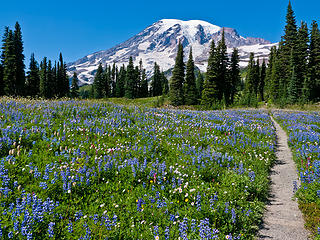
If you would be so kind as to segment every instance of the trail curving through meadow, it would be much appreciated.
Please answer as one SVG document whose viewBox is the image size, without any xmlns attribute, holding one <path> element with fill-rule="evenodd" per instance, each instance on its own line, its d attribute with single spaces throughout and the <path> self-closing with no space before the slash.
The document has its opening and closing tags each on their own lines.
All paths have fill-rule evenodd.
<svg viewBox="0 0 320 240">
<path fill-rule="evenodd" d="M 307 240 L 309 235 L 307 230 L 304 227 L 304 221 L 301 213 L 298 207 L 297 201 L 293 200 L 293 181 L 297 181 L 299 186 L 299 182 L 295 164 L 292 158 L 292 154 L 287 142 L 288 139 L 286 133 L 275 120 L 271 117 L 272 120 L 276 129 L 277 139 L 277 149 L 276 153 L 277 159 L 271 171 L 271 187 L 269 199 L 269 202 L 266 207 L 266 211 L 264 216 L 263 223 L 258 233 L 258 239 L 290 240 Z"/>
</svg>

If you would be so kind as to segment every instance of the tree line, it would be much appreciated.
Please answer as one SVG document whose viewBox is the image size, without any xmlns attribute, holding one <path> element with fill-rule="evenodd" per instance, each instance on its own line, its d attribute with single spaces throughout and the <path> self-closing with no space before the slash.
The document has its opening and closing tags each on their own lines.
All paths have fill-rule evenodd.
<svg viewBox="0 0 320 240">
<path fill-rule="evenodd" d="M 151 79 L 150 89 L 149 86 L 146 71 L 143 67 L 142 59 L 139 63 L 139 66 L 134 66 L 133 60 L 130 56 L 128 66 L 122 65 L 119 69 L 114 63 L 112 67 L 107 65 L 103 68 L 101 62 L 95 74 L 94 81 L 90 93 L 90 97 L 95 98 L 102 98 L 115 97 L 119 98 L 124 97 L 131 99 L 138 98 L 143 98 L 151 96 L 155 96 L 166 95 L 169 90 L 168 81 L 163 71 L 160 70 L 160 66 L 156 63 L 154 63 L 153 75 Z"/>
<path fill-rule="evenodd" d="M 16 22 L 14 32 L 9 27 L 5 27 L 4 34 L 2 40 L 0 70 L 0 95 L 15 96 L 25 96 L 49 98 L 58 97 L 76 97 L 79 95 L 78 90 L 79 89 L 77 76 L 74 76 L 70 90 L 69 78 L 67 74 L 67 68 L 61 53 L 60 53 L 58 62 L 53 62 L 45 57 L 43 59 L 39 65 L 35 58 L 34 54 L 31 54 L 29 70 L 26 74 L 24 61 L 25 57 L 23 53 L 23 44 L 21 28 L 18 22 Z"/>
<path fill-rule="evenodd" d="M 169 95 L 172 104 L 176 106 L 183 105 L 193 105 L 200 104 L 210 108 L 220 106 L 221 104 L 230 105 L 234 103 L 236 93 L 240 90 L 241 83 L 238 50 L 234 48 L 230 59 L 228 58 L 225 40 L 224 31 L 223 29 L 221 39 L 216 46 L 214 41 L 212 40 L 209 53 L 207 71 L 204 78 L 200 72 L 196 80 L 195 75 L 195 67 L 192 54 L 192 49 L 190 49 L 189 58 L 186 65 L 186 70 L 183 58 L 184 55 L 182 43 L 179 43 L 177 56 L 176 58 L 170 85 L 170 91 Z"/>
</svg>

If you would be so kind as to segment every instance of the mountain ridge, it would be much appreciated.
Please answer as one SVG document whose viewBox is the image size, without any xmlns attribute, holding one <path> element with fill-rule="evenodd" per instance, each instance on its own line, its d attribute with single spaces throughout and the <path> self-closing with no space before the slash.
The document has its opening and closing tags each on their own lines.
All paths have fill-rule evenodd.
<svg viewBox="0 0 320 240">
<path fill-rule="evenodd" d="M 221 38 L 223 28 L 225 32 L 226 44 L 228 48 L 228 53 L 231 54 L 233 48 L 238 47 L 241 61 L 239 65 L 245 66 L 249 59 L 250 52 L 254 52 L 259 57 L 267 58 L 271 47 L 277 44 L 260 38 L 246 37 L 240 36 L 236 30 L 232 28 L 220 27 L 202 20 L 191 20 L 185 21 L 177 19 L 162 19 L 146 28 L 126 41 L 106 50 L 99 51 L 88 55 L 73 62 L 67 64 L 69 75 L 72 75 L 74 71 L 77 72 L 81 84 L 89 84 L 93 82 L 94 74 L 100 62 L 104 65 L 115 63 L 118 67 L 128 63 L 130 55 L 133 57 L 136 66 L 141 58 L 150 78 L 155 61 L 160 65 L 161 69 L 165 71 L 173 67 L 178 43 L 180 41 L 184 47 L 186 56 L 189 52 L 189 48 L 192 47 L 196 66 L 202 71 L 206 70 L 206 63 L 212 38 L 217 43 Z"/>
</svg>

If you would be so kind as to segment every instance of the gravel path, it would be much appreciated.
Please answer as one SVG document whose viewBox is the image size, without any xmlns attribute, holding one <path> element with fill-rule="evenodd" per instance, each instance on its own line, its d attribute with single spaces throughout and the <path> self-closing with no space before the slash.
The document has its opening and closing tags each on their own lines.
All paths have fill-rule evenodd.
<svg viewBox="0 0 320 240">
<path fill-rule="evenodd" d="M 309 239 L 307 230 L 304 227 L 304 221 L 297 202 L 292 200 L 293 196 L 293 181 L 296 180 L 299 186 L 295 163 L 292 158 L 292 154 L 287 142 L 287 136 L 278 123 L 277 124 L 272 117 L 272 120 L 276 128 L 277 138 L 277 151 L 276 153 L 277 159 L 271 173 L 271 189 L 269 198 L 269 202 L 267 205 L 263 224 L 258 234 L 258 239 L 268 239 L 291 240 L 305 240 Z"/>
</svg>

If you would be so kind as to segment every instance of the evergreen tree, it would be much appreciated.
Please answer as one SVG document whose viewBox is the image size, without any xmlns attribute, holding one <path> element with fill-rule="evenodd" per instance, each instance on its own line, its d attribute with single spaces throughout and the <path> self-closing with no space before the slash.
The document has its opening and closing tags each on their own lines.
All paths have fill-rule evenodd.
<svg viewBox="0 0 320 240">
<path fill-rule="evenodd" d="M 63 97 L 68 96 L 69 92 L 70 92 L 69 79 L 67 75 L 67 69 L 66 65 L 63 60 L 62 53 L 60 53 L 59 56 L 59 61 L 57 67 L 57 88 L 58 86 L 57 93 L 58 97 Z"/>
<path fill-rule="evenodd" d="M 7 95 L 12 96 L 16 95 L 16 70 L 15 72 L 16 66 L 15 50 L 14 41 L 14 36 L 12 31 L 7 27 L 6 26 L 5 33 L 3 39 L 3 49 L 2 56 L 3 68 L 3 72 L 4 94 Z"/>
<path fill-rule="evenodd" d="M 194 63 L 192 53 L 192 48 L 190 48 L 190 52 L 189 57 L 186 68 L 186 78 L 184 86 L 185 96 L 184 94 L 185 104 L 188 105 L 193 105 L 197 104 L 197 92 L 195 76 L 194 69 Z"/>
<path fill-rule="evenodd" d="M 139 66 L 136 66 L 135 69 L 134 87 L 134 98 L 138 98 L 140 97 L 139 94 L 141 83 L 141 78 L 140 78 L 141 76 Z"/>
<path fill-rule="evenodd" d="M 181 42 L 179 42 L 177 55 L 175 61 L 175 65 L 174 67 L 170 85 L 170 92 L 169 94 L 172 105 L 176 106 L 183 105 L 184 103 L 183 85 L 185 73 L 184 72 L 184 67 L 183 55 L 184 57 L 183 48 Z"/>
<path fill-rule="evenodd" d="M 292 9 L 291 2 L 289 1 L 286 18 L 285 34 L 282 37 L 279 48 L 278 63 L 282 70 L 278 72 L 279 82 L 279 90 L 278 95 L 279 95 L 278 99 L 282 102 L 286 99 L 287 95 L 287 90 L 288 80 L 292 77 L 292 72 L 291 74 L 292 68 L 290 67 L 291 55 L 291 51 L 293 51 L 294 65 L 296 65 L 298 60 L 296 59 L 297 54 L 298 34 L 296 22 L 293 10 Z"/>
<path fill-rule="evenodd" d="M 304 81 L 307 76 L 308 72 L 308 52 L 309 48 L 308 44 L 310 39 L 309 38 L 308 28 L 306 23 L 301 21 L 301 25 L 298 31 L 297 44 L 297 54 L 296 58 L 297 60 L 295 69 L 295 73 L 297 78 L 297 84 L 298 94 L 301 95 Z"/>
<path fill-rule="evenodd" d="M 223 28 L 221 40 L 219 42 L 217 48 L 217 55 L 218 61 L 217 65 L 218 69 L 217 76 L 217 88 L 218 86 L 217 98 L 220 102 L 224 97 L 226 101 L 227 102 L 228 102 L 230 85 L 229 84 L 227 76 L 228 70 L 228 63 L 227 48 L 225 42 L 225 37 L 224 30 Z"/>
<path fill-rule="evenodd" d="M 148 83 L 146 74 L 146 70 L 144 69 L 143 68 L 141 78 L 141 82 L 140 97 L 144 97 L 142 98 L 148 97 Z"/>
<path fill-rule="evenodd" d="M 15 87 L 16 85 L 15 94 L 19 96 L 20 96 L 24 95 L 25 85 L 25 70 L 24 72 L 25 67 L 24 63 L 23 44 L 22 37 L 21 28 L 18 22 L 16 22 L 15 27 L 15 29 L 13 37 L 14 48 L 15 66 L 15 70 L 14 68 L 15 74 Z"/>
<path fill-rule="evenodd" d="M 289 78 L 288 87 L 288 93 L 287 102 L 291 104 L 295 103 L 297 102 L 300 95 L 300 91 L 299 86 L 297 75 L 295 71 L 295 66 L 293 52 L 292 50 L 291 55 L 291 61 L 290 65 L 292 69 L 292 75 L 290 79 Z"/>
<path fill-rule="evenodd" d="M 169 85 L 167 77 L 166 77 L 164 72 L 162 72 L 161 75 L 162 95 L 167 95 L 169 92 Z"/>
<path fill-rule="evenodd" d="M 76 72 L 74 72 L 72 80 L 71 88 L 70 93 L 71 98 L 78 98 L 79 96 L 79 87 L 78 82 L 79 82 Z"/>
<path fill-rule="evenodd" d="M 263 60 L 260 73 L 258 89 L 259 99 L 260 101 L 264 101 L 264 89 L 265 85 L 266 71 L 266 66 L 264 58 Z"/>
<path fill-rule="evenodd" d="M 275 55 L 277 51 L 276 47 L 272 47 L 270 51 L 268 62 L 268 66 L 266 70 L 265 87 L 265 96 L 266 100 L 272 99 L 271 98 L 271 79 L 273 64 L 275 56 Z"/>
<path fill-rule="evenodd" d="M 280 80 L 280 74 L 282 70 L 282 66 L 281 66 L 279 58 L 279 54 L 277 50 L 275 49 L 274 57 L 273 58 L 272 67 L 271 71 L 270 80 L 269 97 L 272 103 L 279 103 L 281 97 Z"/>
<path fill-rule="evenodd" d="M 253 73 L 254 74 L 253 78 L 254 82 L 254 93 L 257 97 L 258 96 L 258 92 L 260 80 L 260 63 L 259 63 L 260 61 L 258 57 L 257 59 Z"/>
<path fill-rule="evenodd" d="M 240 71 L 239 62 L 240 60 L 237 48 L 234 48 L 231 56 L 230 67 L 230 72 L 229 76 L 230 80 L 230 103 L 233 104 L 234 102 L 234 98 L 238 90 L 241 83 Z"/>
<path fill-rule="evenodd" d="M 310 78 L 308 87 L 310 90 L 310 100 L 313 101 L 320 99 L 320 33 L 317 22 L 313 20 L 312 26 L 311 37 L 310 46 L 309 67 L 309 78 Z"/>
<path fill-rule="evenodd" d="M 254 59 L 254 53 L 251 53 L 247 69 L 247 73 L 245 83 L 245 88 L 244 103 L 249 106 L 252 106 L 256 104 L 257 102 L 257 88 L 256 84 L 257 72 L 257 66 Z"/>
<path fill-rule="evenodd" d="M 50 98 L 54 97 L 54 93 L 53 89 L 54 87 L 54 83 L 55 73 L 53 68 L 52 67 L 52 63 L 50 59 L 48 62 L 47 70 L 46 74 L 47 72 L 47 82 L 48 86 L 47 87 L 48 89 L 46 98 Z"/>
<path fill-rule="evenodd" d="M 108 98 L 109 97 L 112 95 L 112 74 L 110 66 L 106 65 L 105 69 L 103 73 L 104 84 L 103 82 L 104 88 L 103 93 L 104 97 Z"/>
<path fill-rule="evenodd" d="M 111 74 L 111 84 L 110 95 L 111 97 L 115 97 L 116 96 L 115 92 L 116 88 L 116 82 L 117 72 L 117 68 L 114 62 L 112 67 Z"/>
<path fill-rule="evenodd" d="M 162 85 L 162 76 L 161 74 L 159 65 L 155 62 L 154 65 L 154 74 L 152 78 L 151 87 L 151 92 L 152 96 L 158 96 L 162 95 L 163 90 Z"/>
<path fill-rule="evenodd" d="M 210 107 L 217 103 L 218 95 L 217 75 L 218 69 L 217 62 L 217 57 L 215 45 L 214 40 L 212 40 L 209 55 L 208 62 L 207 71 L 204 83 L 204 87 L 202 93 L 202 95 L 201 104 Z"/>
<path fill-rule="evenodd" d="M 100 63 L 98 67 L 97 72 L 96 72 L 93 84 L 93 97 L 97 99 L 103 98 L 104 96 L 105 81 L 104 78 L 103 69 L 101 63 Z"/>
<path fill-rule="evenodd" d="M 196 79 L 196 82 L 197 96 L 198 99 L 201 99 L 203 89 L 204 85 L 204 79 L 203 75 L 199 70 L 198 75 Z"/>
<path fill-rule="evenodd" d="M 39 95 L 40 88 L 40 84 L 39 67 L 37 61 L 36 62 L 33 52 L 31 55 L 30 61 L 29 70 L 27 74 L 27 94 L 30 96 L 35 96 Z"/>
<path fill-rule="evenodd" d="M 47 78 L 48 76 L 47 72 L 48 68 L 47 59 L 45 56 L 44 58 L 40 65 L 40 96 L 44 98 L 48 98 L 49 94 L 50 94 L 50 90 L 48 80 Z"/>
<path fill-rule="evenodd" d="M 124 65 L 120 68 L 119 74 L 119 78 L 117 78 L 116 87 L 116 97 L 124 97 L 125 93 L 125 89 L 126 75 L 126 69 Z"/>
<path fill-rule="evenodd" d="M 127 67 L 125 82 L 125 97 L 131 99 L 133 99 L 135 96 L 135 89 L 136 79 L 135 81 L 136 76 L 135 69 L 133 64 L 133 60 L 132 57 L 130 57 L 128 66 Z"/>
</svg>

